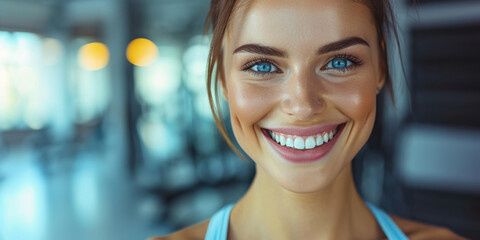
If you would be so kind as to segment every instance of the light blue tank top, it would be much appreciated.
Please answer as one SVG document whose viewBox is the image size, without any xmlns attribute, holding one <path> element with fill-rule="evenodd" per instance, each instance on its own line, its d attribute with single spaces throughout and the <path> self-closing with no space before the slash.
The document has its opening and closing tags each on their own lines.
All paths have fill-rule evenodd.
<svg viewBox="0 0 480 240">
<path fill-rule="evenodd" d="M 235 204 L 229 204 L 221 209 L 213 215 L 210 220 L 206 235 L 204 240 L 227 240 L 228 226 L 230 213 L 234 205 Z M 372 212 L 386 236 L 390 240 L 409 240 L 406 236 L 388 215 L 382 210 L 374 206 L 367 202 L 366 204 Z"/>
</svg>

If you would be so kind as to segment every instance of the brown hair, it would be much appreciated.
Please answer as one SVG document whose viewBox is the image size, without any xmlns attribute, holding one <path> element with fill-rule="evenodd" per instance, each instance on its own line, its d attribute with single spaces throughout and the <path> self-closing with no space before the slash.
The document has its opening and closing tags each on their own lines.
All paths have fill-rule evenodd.
<svg viewBox="0 0 480 240">
<path fill-rule="evenodd" d="M 226 130 L 221 113 L 218 94 L 218 76 L 224 78 L 222 42 L 233 12 L 236 6 L 241 0 L 212 0 L 209 12 L 206 19 L 205 32 L 209 31 L 211 27 L 213 32 L 207 66 L 207 91 L 210 105 L 214 118 L 216 124 L 220 132 L 225 139 L 229 146 L 233 149 L 236 154 L 245 159 L 239 152 L 229 137 Z M 377 32 L 377 40 L 381 50 L 382 69 L 385 76 L 385 85 L 394 102 L 392 82 L 388 61 L 388 56 L 386 44 L 386 35 L 391 31 L 400 50 L 399 36 L 397 31 L 395 17 L 389 0 L 353 0 L 361 2 L 367 6 L 371 11 L 373 16 Z M 212 80 L 213 82 L 213 92 L 212 91 Z"/>
</svg>

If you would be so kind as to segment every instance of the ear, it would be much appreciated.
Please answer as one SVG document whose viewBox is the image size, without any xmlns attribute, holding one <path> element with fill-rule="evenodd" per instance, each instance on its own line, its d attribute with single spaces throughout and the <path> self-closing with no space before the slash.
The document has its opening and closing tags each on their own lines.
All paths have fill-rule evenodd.
<svg viewBox="0 0 480 240">
<path fill-rule="evenodd" d="M 384 53 L 386 53 L 386 40 L 384 36 L 381 41 L 381 51 L 380 66 L 381 66 L 380 73 L 377 80 L 377 94 L 380 92 L 383 87 L 385 83 L 385 79 L 387 74 L 387 61 L 385 58 L 388 56 Z"/>
<path fill-rule="evenodd" d="M 380 92 L 383 87 L 385 83 L 386 69 L 385 67 L 382 67 L 380 74 L 377 80 L 377 95 Z"/>
</svg>

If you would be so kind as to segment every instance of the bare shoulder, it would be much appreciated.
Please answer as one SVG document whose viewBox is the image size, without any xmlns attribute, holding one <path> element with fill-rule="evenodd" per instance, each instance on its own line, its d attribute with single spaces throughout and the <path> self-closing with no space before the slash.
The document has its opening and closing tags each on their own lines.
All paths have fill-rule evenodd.
<svg viewBox="0 0 480 240">
<path fill-rule="evenodd" d="M 166 236 L 151 238 L 147 240 L 199 240 L 204 239 L 208 227 L 209 221 L 210 220 L 207 220 L 202 222 L 180 230 L 169 235 Z"/>
<path fill-rule="evenodd" d="M 402 218 L 396 216 L 390 215 L 394 221 L 405 234 L 412 240 L 469 240 L 456 234 L 452 231 L 446 228 L 422 223 Z"/>
</svg>

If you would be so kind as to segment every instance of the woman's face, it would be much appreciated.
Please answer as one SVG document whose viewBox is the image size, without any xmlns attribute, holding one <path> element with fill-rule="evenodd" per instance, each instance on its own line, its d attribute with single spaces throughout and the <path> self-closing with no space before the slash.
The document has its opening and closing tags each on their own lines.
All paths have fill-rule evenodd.
<svg viewBox="0 0 480 240">
<path fill-rule="evenodd" d="M 234 14 L 224 39 L 224 63 L 225 77 L 222 81 L 225 96 L 230 106 L 231 122 L 236 139 L 247 154 L 256 162 L 258 170 L 267 174 L 278 184 L 293 192 L 312 192 L 328 186 L 350 162 L 367 140 L 373 127 L 376 109 L 376 93 L 384 82 L 375 26 L 370 10 L 358 1 L 348 0 L 254 0 L 240 7 Z"/>
</svg>

